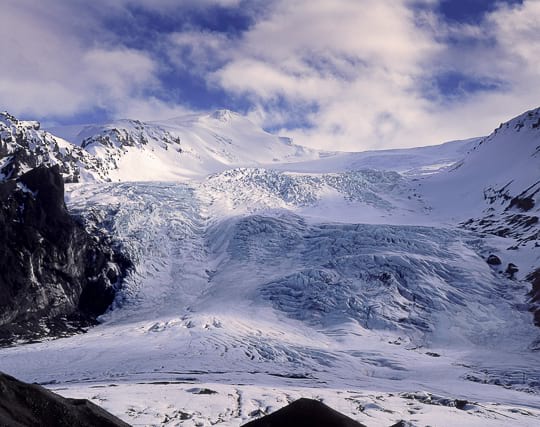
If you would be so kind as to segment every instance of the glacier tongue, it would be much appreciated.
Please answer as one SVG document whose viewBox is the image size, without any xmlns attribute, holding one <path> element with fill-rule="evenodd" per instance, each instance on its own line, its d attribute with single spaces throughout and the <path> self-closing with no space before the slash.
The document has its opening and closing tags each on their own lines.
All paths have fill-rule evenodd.
<svg viewBox="0 0 540 427">
<path fill-rule="evenodd" d="M 382 389 L 389 393 L 420 390 L 516 405 L 528 401 L 501 387 L 485 389 L 481 382 L 503 385 L 516 390 L 538 392 L 537 357 L 526 348 L 538 334 L 524 308 L 524 288 L 490 268 L 482 257 L 491 249 L 474 233 L 447 228 L 378 224 L 354 224 L 309 222 L 289 209 L 254 205 L 250 213 L 219 209 L 220 192 L 214 177 L 201 184 L 147 183 L 121 183 L 71 186 L 68 205 L 86 219 L 87 227 L 106 227 L 136 264 L 114 308 L 102 318 L 103 324 L 77 337 L 2 350 L 2 368 L 28 381 L 84 384 L 159 382 L 238 383 L 269 387 L 318 387 L 342 389 Z M 257 171 L 255 181 L 270 177 L 273 183 L 259 184 L 293 207 L 298 199 L 283 197 L 281 178 Z M 338 192 L 350 209 L 362 209 L 369 200 L 346 200 L 347 192 Z M 136 422 L 137 416 L 123 410 L 125 419 Z M 302 183 L 316 192 L 319 182 Z M 240 415 L 229 414 L 226 419 L 238 423 Z M 316 207 L 319 200 L 308 198 L 305 202 Z"/>
</svg>

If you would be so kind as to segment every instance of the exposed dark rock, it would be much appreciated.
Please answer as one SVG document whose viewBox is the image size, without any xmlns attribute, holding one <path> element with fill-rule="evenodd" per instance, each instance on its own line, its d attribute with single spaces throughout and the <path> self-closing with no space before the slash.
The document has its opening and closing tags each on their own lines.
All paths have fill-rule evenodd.
<svg viewBox="0 0 540 427">
<path fill-rule="evenodd" d="M 520 210 L 524 211 L 528 211 L 532 209 L 535 205 L 535 201 L 533 197 L 529 196 L 521 198 L 516 196 L 511 200 L 508 208 L 510 209 L 514 207 Z"/>
<path fill-rule="evenodd" d="M 508 210 L 514 208 L 516 208 L 522 211 L 528 211 L 534 208 L 535 204 L 535 199 L 536 195 L 540 192 L 540 180 L 537 181 L 511 200 L 509 206 L 505 209 Z"/>
<path fill-rule="evenodd" d="M 243 425 L 246 427 L 346 427 L 361 427 L 363 425 L 316 400 L 302 398 L 273 413 Z"/>
<path fill-rule="evenodd" d="M 169 145 L 176 145 L 177 151 L 182 152 L 180 137 L 171 135 L 168 131 L 163 130 L 160 136 L 148 134 L 148 130 L 145 123 L 137 120 L 129 120 L 132 129 L 114 128 L 103 129 L 100 133 L 86 138 L 81 142 L 81 147 L 86 149 L 93 145 L 100 145 L 110 149 L 109 154 L 114 158 L 119 159 L 128 147 L 141 147 L 149 143 L 149 137 L 161 143 L 163 148 L 168 150 Z"/>
<path fill-rule="evenodd" d="M 509 237 L 517 240 L 517 246 L 527 244 L 536 241 L 540 238 L 540 221 L 539 216 L 509 212 L 504 212 L 499 215 L 488 215 L 481 218 L 468 220 L 460 225 L 467 229 L 475 231 L 479 231 L 503 237 Z"/>
<path fill-rule="evenodd" d="M 503 237 L 509 237 L 516 240 L 515 248 L 522 246 L 528 246 L 540 239 L 540 220 L 536 203 L 536 199 L 540 193 L 540 179 L 532 183 L 517 195 L 510 193 L 509 187 L 512 183 L 512 181 L 499 189 L 491 187 L 484 190 L 484 198 L 492 206 L 484 211 L 485 215 L 481 217 L 468 220 L 460 224 L 470 230 L 483 232 Z"/>
<path fill-rule="evenodd" d="M 193 388 L 186 391 L 200 395 L 208 395 L 217 394 L 217 391 L 206 388 Z"/>
<path fill-rule="evenodd" d="M 540 267 L 527 276 L 526 279 L 532 284 L 532 288 L 529 294 L 530 300 L 530 310 L 534 316 L 534 324 L 540 327 Z"/>
<path fill-rule="evenodd" d="M 455 407 L 463 410 L 469 403 L 468 401 L 460 399 L 453 399 L 435 395 L 430 393 L 425 392 L 421 392 L 411 393 L 406 392 L 400 394 L 400 397 L 417 401 L 421 403 L 426 404 L 438 406 Z"/>
<path fill-rule="evenodd" d="M 64 202 L 64 186 L 58 165 L 51 168 L 41 166 L 26 173 L 18 179 L 0 183 L 0 234 L 4 237 L 0 241 L 0 265 L 4 266 L 0 280 L 0 345 L 21 339 L 34 339 L 44 334 L 55 335 L 71 332 L 95 323 L 96 317 L 102 314 L 112 303 L 115 293 L 130 263 L 123 257 L 112 250 L 108 243 L 90 235 L 69 214 Z"/>
<path fill-rule="evenodd" d="M 391 427 L 414 427 L 414 424 L 413 424 L 409 422 L 404 420 L 401 420 L 396 423 L 390 426 Z"/>
<path fill-rule="evenodd" d="M 487 263 L 490 265 L 495 266 L 501 265 L 502 263 L 501 259 L 497 256 L 493 254 L 490 254 L 487 259 Z"/>
<path fill-rule="evenodd" d="M 45 427 L 49 426 L 62 427 L 92 427 L 96 426 L 109 427 L 129 427 L 129 425 L 86 399 L 71 399 L 60 396 L 36 384 L 26 384 L 10 376 L 0 373 L 0 426 L 24 427 L 29 426 L 38 426 Z"/>
<path fill-rule="evenodd" d="M 509 263 L 505 271 L 505 272 L 510 278 L 514 278 L 515 272 L 516 274 L 519 270 L 519 269 L 515 264 L 511 263 Z"/>
<path fill-rule="evenodd" d="M 490 187 L 484 190 L 484 198 L 489 204 L 493 204 L 501 200 L 508 201 L 512 199 L 511 195 L 508 193 L 508 189 L 512 182 L 510 182 L 498 189 Z"/>
<path fill-rule="evenodd" d="M 466 407 L 468 403 L 468 401 L 467 400 L 457 399 L 455 401 L 455 406 L 457 409 L 464 410 Z"/>
</svg>

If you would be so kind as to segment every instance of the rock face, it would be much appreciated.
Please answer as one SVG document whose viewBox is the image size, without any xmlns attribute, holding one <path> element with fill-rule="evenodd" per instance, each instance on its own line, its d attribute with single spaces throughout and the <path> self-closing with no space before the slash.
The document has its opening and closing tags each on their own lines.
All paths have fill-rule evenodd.
<svg viewBox="0 0 540 427">
<path fill-rule="evenodd" d="M 316 400 L 302 398 L 269 415 L 248 423 L 243 427 L 299 427 L 305 426 L 314 427 L 362 427 L 363 425 L 344 415 Z"/>
<path fill-rule="evenodd" d="M 85 427 L 101 426 L 105 427 L 130 426 L 86 399 L 66 399 L 36 384 L 26 384 L 10 376 L 0 373 L 0 425 L 17 427 L 30 426 Z"/>
<path fill-rule="evenodd" d="M 487 259 L 487 264 L 491 265 L 492 266 L 498 266 L 502 264 L 502 263 L 501 259 L 497 256 L 493 254 L 490 254 Z"/>
<path fill-rule="evenodd" d="M 531 282 L 532 288 L 529 294 L 530 300 L 530 310 L 534 316 L 534 321 L 535 325 L 540 327 L 540 267 L 527 276 L 527 280 Z"/>
<path fill-rule="evenodd" d="M 36 338 L 44 334 L 57 335 L 95 323 L 97 317 L 109 307 L 122 278 L 131 263 L 112 250 L 108 242 L 97 236 L 91 236 L 69 215 L 64 202 L 64 185 L 59 166 L 47 167 L 42 165 L 13 180 L 0 183 L 0 234 L 4 237 L 0 241 L 0 263 L 3 267 L 0 279 L 0 344 L 5 344 L 15 340 Z"/>
</svg>

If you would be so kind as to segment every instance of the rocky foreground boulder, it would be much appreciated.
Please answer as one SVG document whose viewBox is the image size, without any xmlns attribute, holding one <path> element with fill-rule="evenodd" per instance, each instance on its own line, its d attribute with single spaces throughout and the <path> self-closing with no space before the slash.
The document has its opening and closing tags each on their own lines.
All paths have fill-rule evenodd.
<svg viewBox="0 0 540 427">
<path fill-rule="evenodd" d="M 277 411 L 258 419 L 245 424 L 244 427 L 336 427 L 363 427 L 364 425 L 342 414 L 319 401 L 305 398 L 301 398 L 293 402 L 287 406 Z"/>
<path fill-rule="evenodd" d="M 62 427 L 93 427 L 97 426 L 108 427 L 129 427 L 129 425 L 86 399 L 74 399 L 64 398 L 36 384 L 26 384 L 8 375 L 0 373 L 0 426 L 21 427 L 38 426 L 45 427 L 49 426 Z"/>
<path fill-rule="evenodd" d="M 17 178 L 0 183 L 0 263 L 1 267 L 0 282 L 0 346 L 19 340 L 35 339 L 43 335 L 58 335 L 94 324 L 98 316 L 104 313 L 113 301 L 117 289 L 130 264 L 128 260 L 114 250 L 103 236 L 92 236 L 69 214 L 64 201 L 64 183 L 58 166 L 49 167 L 39 166 Z"/>
<path fill-rule="evenodd" d="M 243 425 L 243 427 L 365 427 L 365 425 L 358 422 L 333 409 L 321 402 L 317 400 L 305 398 L 301 398 L 272 413 Z M 401 420 L 389 427 L 411 427 L 414 425 L 407 421 Z"/>
</svg>

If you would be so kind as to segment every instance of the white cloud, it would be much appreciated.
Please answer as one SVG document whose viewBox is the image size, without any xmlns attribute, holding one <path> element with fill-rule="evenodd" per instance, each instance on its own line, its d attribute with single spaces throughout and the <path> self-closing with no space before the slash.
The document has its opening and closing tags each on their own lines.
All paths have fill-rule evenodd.
<svg viewBox="0 0 540 427">
<path fill-rule="evenodd" d="M 540 70 L 540 1 L 528 0 L 522 5 L 511 7 L 506 6 L 490 14 L 486 22 L 487 31 L 491 33 L 496 40 L 497 52 L 502 70 L 506 71 L 505 78 L 519 78 L 524 72 L 538 77 Z"/>
<path fill-rule="evenodd" d="M 463 74 L 484 82 L 500 82 L 500 86 L 497 90 L 479 91 L 454 103 L 437 105 L 431 113 L 425 130 L 436 127 L 445 138 L 449 136 L 462 138 L 476 134 L 481 135 L 489 132 L 501 122 L 505 121 L 513 116 L 540 105 L 540 85 L 536 84 L 540 77 L 540 3 L 536 1 L 526 0 L 521 4 L 510 6 L 503 4 L 476 26 L 445 27 L 442 23 L 438 27 L 451 34 L 455 38 L 463 38 L 456 46 L 449 45 L 434 60 L 444 68 L 459 70 Z"/>
<path fill-rule="evenodd" d="M 369 64 L 392 65 L 394 69 L 405 70 L 416 69 L 418 60 L 428 51 L 434 47 L 434 43 L 415 27 L 413 14 L 403 0 L 341 0 L 329 1 L 290 0 L 277 2 L 273 14 L 267 19 L 260 22 L 245 35 L 244 51 L 254 56 L 279 61 L 289 61 L 292 53 L 302 58 L 313 56 L 348 57 L 361 60 Z"/>
<path fill-rule="evenodd" d="M 147 121 L 166 119 L 182 116 L 191 113 L 192 111 L 180 105 L 173 103 L 165 102 L 153 96 L 148 97 L 141 97 L 132 99 L 124 105 L 122 109 L 118 110 L 114 116 L 119 119 L 126 118 L 134 118 Z"/>
<path fill-rule="evenodd" d="M 278 66 L 272 63 L 250 59 L 239 59 L 228 64 L 213 74 L 219 83 L 230 91 L 246 95 L 253 94 L 263 99 L 270 100 L 280 97 L 307 101 L 312 100 L 318 100 L 325 97 L 334 95 L 339 88 L 340 83 L 334 78 L 327 79 L 308 67 L 299 64 L 292 69 L 282 65 Z"/>
<path fill-rule="evenodd" d="M 181 69 L 188 69 L 195 73 L 206 73 L 211 71 L 227 62 L 230 55 L 230 50 L 234 42 L 226 35 L 222 33 L 199 30 L 189 30 L 181 32 L 174 32 L 167 37 L 167 41 L 169 45 L 167 51 L 169 57 L 176 66 Z"/>
<path fill-rule="evenodd" d="M 122 101 L 126 97 L 134 94 L 142 88 L 147 88 L 153 84 L 159 84 L 155 77 L 156 65 L 147 55 L 139 51 L 124 49 L 101 49 L 90 49 L 84 52 L 81 59 L 81 73 L 78 77 L 87 88 L 95 91 L 95 96 L 101 98 L 104 102 L 117 100 Z"/>
<path fill-rule="evenodd" d="M 204 8 L 216 6 L 225 7 L 238 7 L 242 0 L 183 0 L 180 2 L 177 0 L 116 0 L 116 2 L 126 5 L 131 5 L 139 7 L 144 7 L 151 10 L 169 11 L 174 9 L 183 8 Z M 102 0 L 105 4 L 110 3 L 106 0 Z"/>
<path fill-rule="evenodd" d="M 540 87 L 534 83 L 540 76 L 540 1 L 525 1 L 523 5 L 501 6 L 478 24 L 448 24 L 429 11 L 415 14 L 407 0 L 346 0 L 324 1 L 295 0 L 275 2 L 273 12 L 260 21 L 237 42 L 228 62 L 210 75 L 212 80 L 231 93 L 251 97 L 255 104 L 250 116 L 263 125 L 274 127 L 284 126 L 281 132 L 294 136 L 299 143 L 319 147 L 352 150 L 433 144 L 449 140 L 486 134 L 500 122 L 539 103 Z M 466 91 L 466 83 L 459 97 L 451 98 L 438 87 L 434 79 L 437 74 L 452 71 L 460 73 L 466 78 L 487 85 L 500 84 L 487 90 Z M 317 105 L 305 117 L 311 122 L 312 128 L 296 128 L 287 117 L 296 104 L 301 108 L 306 105 Z"/>
<path fill-rule="evenodd" d="M 314 128 L 307 131 L 284 128 L 285 133 L 293 133 L 301 143 L 329 148 L 358 149 L 401 143 L 398 139 L 400 129 L 415 123 L 410 119 L 421 117 L 426 103 L 419 97 L 417 81 L 423 75 L 425 64 L 441 47 L 431 36 L 415 24 L 415 17 L 405 1 L 387 0 L 358 0 L 320 1 L 297 0 L 277 2 L 272 13 L 253 27 L 238 44 L 228 63 L 212 74 L 212 78 L 229 92 L 253 97 L 258 106 L 254 117 L 263 117 L 263 123 L 275 126 L 284 113 L 276 110 L 276 99 L 285 99 L 287 109 L 295 103 L 315 103 L 318 108 L 309 116 Z"/>
<path fill-rule="evenodd" d="M 157 65 L 148 53 L 87 39 L 88 23 L 98 24 L 89 16 L 87 24 L 81 24 L 79 33 L 67 23 L 73 11 L 67 3 L 55 2 L 51 5 L 54 15 L 39 8 L 25 8 L 21 4 L 8 1 L 0 16 L 0 49 L 2 60 L 2 68 L 0 74 L 0 102 L 14 114 L 32 116 L 67 116 L 101 107 L 120 113 L 128 103 L 141 97 L 146 89 L 160 84 L 156 77 Z M 73 19 L 77 21 L 76 13 Z"/>
<path fill-rule="evenodd" d="M 180 104 L 159 97 L 185 82 L 179 81 L 166 88 L 159 79 L 160 71 L 190 73 L 206 81 L 209 88 L 218 88 L 253 106 L 248 115 L 259 123 L 295 137 L 297 142 L 322 148 L 355 150 L 433 144 L 448 140 L 486 134 L 500 122 L 537 105 L 540 98 L 540 25 L 540 1 L 529 0 L 520 5 L 500 6 L 477 25 L 446 23 L 429 8 L 412 8 L 419 0 L 271 0 L 260 10 L 251 3 L 234 0 L 175 1 L 121 0 L 110 3 L 103 0 L 88 3 L 81 0 L 45 2 L 26 0 L 5 0 L 0 18 L 0 49 L 3 65 L 0 74 L 0 103 L 16 114 L 50 117 L 70 116 L 100 107 L 117 117 L 152 119 L 181 114 L 186 111 Z M 243 13 L 260 12 L 246 32 L 222 33 L 187 25 L 175 31 L 156 35 L 156 45 L 144 48 L 126 47 L 123 37 L 109 31 L 106 23 L 116 16 L 131 17 L 132 5 L 159 13 L 180 14 L 187 10 L 217 6 L 251 8 Z M 497 85 L 489 90 L 468 91 L 467 86 L 453 99 L 441 91 L 434 76 L 445 72 L 455 72 L 474 81 Z M 423 5 L 435 5 L 437 0 L 424 0 Z"/>
</svg>

